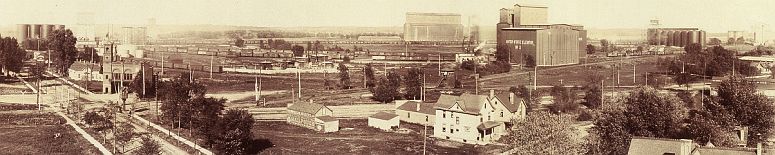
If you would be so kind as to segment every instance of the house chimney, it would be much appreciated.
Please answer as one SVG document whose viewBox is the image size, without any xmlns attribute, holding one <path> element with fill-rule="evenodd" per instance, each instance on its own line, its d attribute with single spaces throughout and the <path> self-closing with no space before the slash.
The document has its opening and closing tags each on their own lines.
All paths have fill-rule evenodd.
<svg viewBox="0 0 775 155">
<path fill-rule="evenodd" d="M 314 101 L 315 100 L 311 99 L 310 98 L 309 103 L 314 103 Z"/>
<path fill-rule="evenodd" d="M 495 96 L 495 92 L 492 88 L 489 92 L 489 98 L 494 98 Z"/>
<path fill-rule="evenodd" d="M 422 104 L 418 102 L 416 105 L 416 111 L 418 111 L 419 113 L 420 109 L 420 104 Z"/>
<path fill-rule="evenodd" d="M 509 102 L 510 104 L 514 104 L 515 95 L 512 91 L 510 94 L 509 92 Z"/>
</svg>

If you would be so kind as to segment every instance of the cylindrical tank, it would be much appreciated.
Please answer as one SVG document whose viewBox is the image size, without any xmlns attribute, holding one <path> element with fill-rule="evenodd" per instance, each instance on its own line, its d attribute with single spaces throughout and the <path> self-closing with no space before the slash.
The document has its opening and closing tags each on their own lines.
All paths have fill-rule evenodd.
<svg viewBox="0 0 775 155">
<path fill-rule="evenodd" d="M 56 25 L 46 25 L 45 29 L 47 29 L 48 33 L 47 35 L 50 35 L 51 32 L 52 34 L 55 29 L 56 31 Z"/>
<path fill-rule="evenodd" d="M 667 35 L 666 44 L 664 45 L 669 46 L 674 46 L 674 32 L 672 31 L 667 31 L 667 34 L 666 37 Z"/>
<path fill-rule="evenodd" d="M 698 39 L 700 44 L 704 47 L 706 44 L 706 32 L 704 31 L 699 31 Z"/>
<path fill-rule="evenodd" d="M 690 44 L 699 43 L 698 37 L 699 31 L 694 30 L 692 31 L 690 32 L 692 33 L 689 33 Z"/>
<path fill-rule="evenodd" d="M 33 27 L 32 34 L 33 34 L 32 38 L 40 38 L 42 37 L 41 33 L 43 25 L 37 24 L 36 23 Z"/>
<path fill-rule="evenodd" d="M 26 24 L 18 24 L 17 27 L 17 40 L 20 42 L 24 40 L 29 39 L 29 35 L 30 25 Z"/>
<path fill-rule="evenodd" d="M 691 40 L 689 36 L 690 32 L 691 31 L 682 31 L 681 36 L 681 47 L 683 47 L 689 45 L 690 41 Z"/>
<path fill-rule="evenodd" d="M 51 32 L 50 25 L 43 25 L 42 30 L 42 38 L 48 38 L 48 34 L 52 33 Z"/>
</svg>

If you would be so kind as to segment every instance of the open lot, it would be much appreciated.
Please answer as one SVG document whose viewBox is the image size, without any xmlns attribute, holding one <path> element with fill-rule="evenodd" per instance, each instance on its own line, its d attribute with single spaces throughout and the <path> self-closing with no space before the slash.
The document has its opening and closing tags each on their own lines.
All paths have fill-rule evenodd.
<svg viewBox="0 0 775 155">
<path fill-rule="evenodd" d="M 422 154 L 423 150 L 423 145 L 422 128 L 404 123 L 401 124 L 403 129 L 409 127 L 410 133 L 398 133 L 381 131 L 377 129 L 368 127 L 366 119 L 357 119 L 353 120 L 340 120 L 340 131 L 333 133 L 317 133 L 308 129 L 290 125 L 284 122 L 259 122 L 254 126 L 253 131 L 256 139 L 267 139 L 273 146 L 265 150 L 260 154 Z M 477 154 L 481 153 L 479 148 L 472 145 L 468 145 L 452 142 L 427 138 L 427 154 Z M 432 136 L 432 131 L 427 133 Z"/>
<path fill-rule="evenodd" d="M 11 106 L 5 106 L 4 110 L 0 112 L 0 150 L 5 154 L 97 154 L 101 153 L 71 127 L 65 124 L 65 120 L 59 116 L 49 112 L 38 113 L 38 111 L 28 111 L 29 107 L 25 106 L 20 106 L 16 108 L 6 108 Z M 14 112 L 7 109 L 16 109 Z"/>
</svg>

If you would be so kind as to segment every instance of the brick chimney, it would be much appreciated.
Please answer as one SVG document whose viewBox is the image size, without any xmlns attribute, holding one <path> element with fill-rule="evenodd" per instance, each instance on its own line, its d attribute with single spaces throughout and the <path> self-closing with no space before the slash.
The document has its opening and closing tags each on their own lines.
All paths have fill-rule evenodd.
<svg viewBox="0 0 775 155">
<path fill-rule="evenodd" d="M 509 102 L 510 104 L 514 104 L 515 96 L 516 95 L 512 92 L 510 92 L 509 95 Z"/>
<path fill-rule="evenodd" d="M 489 92 L 489 98 L 494 98 L 495 96 L 495 92 L 492 88 Z"/>
</svg>

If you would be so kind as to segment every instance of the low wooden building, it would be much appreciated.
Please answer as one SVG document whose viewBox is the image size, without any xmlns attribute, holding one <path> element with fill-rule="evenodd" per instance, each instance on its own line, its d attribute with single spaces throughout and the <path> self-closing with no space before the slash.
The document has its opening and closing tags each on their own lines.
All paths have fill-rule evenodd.
<svg viewBox="0 0 775 155">
<path fill-rule="evenodd" d="M 400 121 L 416 124 L 428 126 L 433 126 L 435 118 L 435 109 L 433 103 L 423 103 L 415 101 L 407 101 L 396 108 L 395 114 L 400 116 Z"/>
<path fill-rule="evenodd" d="M 384 130 L 393 130 L 398 128 L 400 124 L 398 115 L 391 113 L 383 112 L 380 112 L 368 117 L 368 126 Z"/>
<path fill-rule="evenodd" d="M 320 132 L 331 132 L 338 131 L 338 120 L 332 117 L 333 111 L 329 108 L 327 106 L 310 102 L 304 102 L 295 104 L 289 106 L 287 112 L 287 123 L 314 130 Z"/>
</svg>

